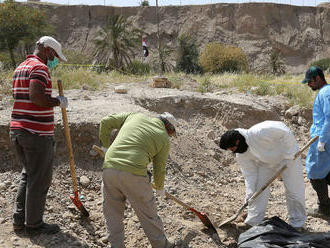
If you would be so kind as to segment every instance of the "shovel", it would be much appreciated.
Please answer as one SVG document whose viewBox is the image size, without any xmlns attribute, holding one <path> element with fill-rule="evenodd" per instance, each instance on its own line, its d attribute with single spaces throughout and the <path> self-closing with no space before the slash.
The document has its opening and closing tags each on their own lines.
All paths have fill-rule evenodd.
<svg viewBox="0 0 330 248">
<path fill-rule="evenodd" d="M 271 184 L 287 167 L 287 165 L 284 165 L 275 173 L 273 177 L 268 180 L 266 184 L 257 191 L 249 198 L 246 201 L 242 207 L 238 210 L 236 214 L 231 217 L 227 219 L 219 225 L 219 228 L 235 220 L 243 210 L 244 209 L 247 207 L 250 202 L 254 200 Z M 314 141 L 318 139 L 318 136 L 317 136 L 308 141 L 308 142 L 302 149 L 295 154 L 294 159 L 294 160 L 302 154 L 302 152 L 306 150 Z"/>
<path fill-rule="evenodd" d="M 201 221 L 206 227 L 217 233 L 217 232 L 214 226 L 206 214 L 207 213 L 197 211 L 197 210 L 191 207 L 174 196 L 167 192 L 165 192 L 166 197 L 170 198 L 172 200 L 178 204 L 182 206 L 188 210 L 193 212 Z M 92 149 L 100 154 L 100 156 L 104 157 L 105 154 L 101 148 L 95 145 L 93 145 Z M 154 186 L 152 183 L 152 187 L 154 188 Z"/>
<path fill-rule="evenodd" d="M 75 206 L 77 207 L 84 217 L 88 217 L 89 215 L 88 211 L 86 209 L 83 205 L 79 198 L 78 193 L 77 180 L 76 178 L 75 165 L 72 146 L 70 131 L 68 124 L 67 113 L 65 108 L 61 108 L 65 134 L 66 142 L 69 153 L 70 166 L 72 181 L 73 179 L 74 196 L 70 196 L 71 199 Z M 64 96 L 62 83 L 61 79 L 57 81 L 58 85 L 59 93 L 60 96 Z"/>
</svg>

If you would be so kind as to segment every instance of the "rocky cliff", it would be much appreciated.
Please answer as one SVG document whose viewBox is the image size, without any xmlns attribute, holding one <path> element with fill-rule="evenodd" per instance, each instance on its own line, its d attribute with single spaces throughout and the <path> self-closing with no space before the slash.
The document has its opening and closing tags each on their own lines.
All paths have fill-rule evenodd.
<svg viewBox="0 0 330 248">
<path fill-rule="evenodd" d="M 269 66 L 269 53 L 275 48 L 280 50 L 288 71 L 293 72 L 303 72 L 311 61 L 330 56 L 330 8 L 326 4 L 316 7 L 305 7 L 268 3 L 256 3 L 230 4 L 221 3 L 212 5 L 184 6 L 173 6 L 159 7 L 160 35 L 163 42 L 173 48 L 177 46 L 176 39 L 182 33 L 192 34 L 196 39 L 201 49 L 209 42 L 215 41 L 241 47 L 248 56 L 250 68 L 256 71 L 265 71 Z M 84 6 L 38 5 L 34 4 L 30 6 L 44 9 L 50 17 L 50 21 L 56 28 L 56 37 L 63 43 L 65 47 L 91 53 L 93 49 L 93 40 L 97 36 L 97 32 L 106 22 L 108 15 L 120 14 L 132 20 L 135 26 L 143 29 L 146 33 L 148 44 L 151 50 L 155 49 L 157 41 L 156 37 L 157 29 L 156 7 L 122 7 L 100 6 Z"/>
</svg>

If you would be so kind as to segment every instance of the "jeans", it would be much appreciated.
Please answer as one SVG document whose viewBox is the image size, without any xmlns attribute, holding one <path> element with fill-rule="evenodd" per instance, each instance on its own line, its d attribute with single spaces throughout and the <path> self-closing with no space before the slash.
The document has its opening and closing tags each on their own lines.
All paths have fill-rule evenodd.
<svg viewBox="0 0 330 248">
<path fill-rule="evenodd" d="M 43 215 L 45 207 L 46 196 L 52 180 L 52 164 L 54 153 L 54 148 L 55 144 L 53 136 L 40 136 L 21 129 L 11 130 L 10 133 L 11 142 L 14 148 L 19 161 L 22 165 L 23 169 L 22 170 L 16 198 L 14 205 L 13 222 L 17 225 L 25 225 L 28 227 L 39 227 L 43 222 Z"/>
</svg>

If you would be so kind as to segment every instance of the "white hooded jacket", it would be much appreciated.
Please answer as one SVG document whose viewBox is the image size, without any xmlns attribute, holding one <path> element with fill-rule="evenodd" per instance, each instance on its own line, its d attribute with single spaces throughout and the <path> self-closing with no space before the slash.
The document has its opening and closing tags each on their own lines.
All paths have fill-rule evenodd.
<svg viewBox="0 0 330 248">
<path fill-rule="evenodd" d="M 266 167 L 271 168 L 277 167 L 282 160 L 287 159 L 293 159 L 295 154 L 299 149 L 296 141 L 294 136 L 291 132 L 289 128 L 282 122 L 276 121 L 264 121 L 253 126 L 249 129 L 235 129 L 238 131 L 244 136 L 249 147 L 247 151 L 241 154 L 237 152 L 237 158 L 239 163 L 242 167 L 249 159 L 253 161 L 259 165 L 263 164 L 262 165 Z"/>
</svg>

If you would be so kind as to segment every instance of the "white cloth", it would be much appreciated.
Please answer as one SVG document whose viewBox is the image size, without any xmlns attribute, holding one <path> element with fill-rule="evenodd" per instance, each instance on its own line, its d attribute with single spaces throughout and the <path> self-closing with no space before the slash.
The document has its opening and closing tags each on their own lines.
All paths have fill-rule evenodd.
<svg viewBox="0 0 330 248">
<path fill-rule="evenodd" d="M 282 176 L 285 187 L 289 219 L 290 224 L 295 227 L 302 227 L 306 221 L 305 202 L 305 188 L 302 167 L 300 159 L 292 160 L 295 154 L 299 149 L 294 136 L 289 129 L 284 123 L 275 121 L 266 121 L 255 125 L 249 129 L 237 129 L 245 138 L 249 147 L 247 151 L 241 154 L 237 153 L 237 161 L 245 178 L 246 192 L 246 199 L 248 199 L 251 195 L 262 187 L 275 173 L 280 168 L 280 164 L 283 164 L 283 160 L 287 160 L 287 168 L 283 171 Z M 267 206 L 270 191 L 269 187 L 253 201 L 249 203 L 248 214 L 245 223 L 253 226 L 257 225 L 263 221 Z"/>
</svg>

